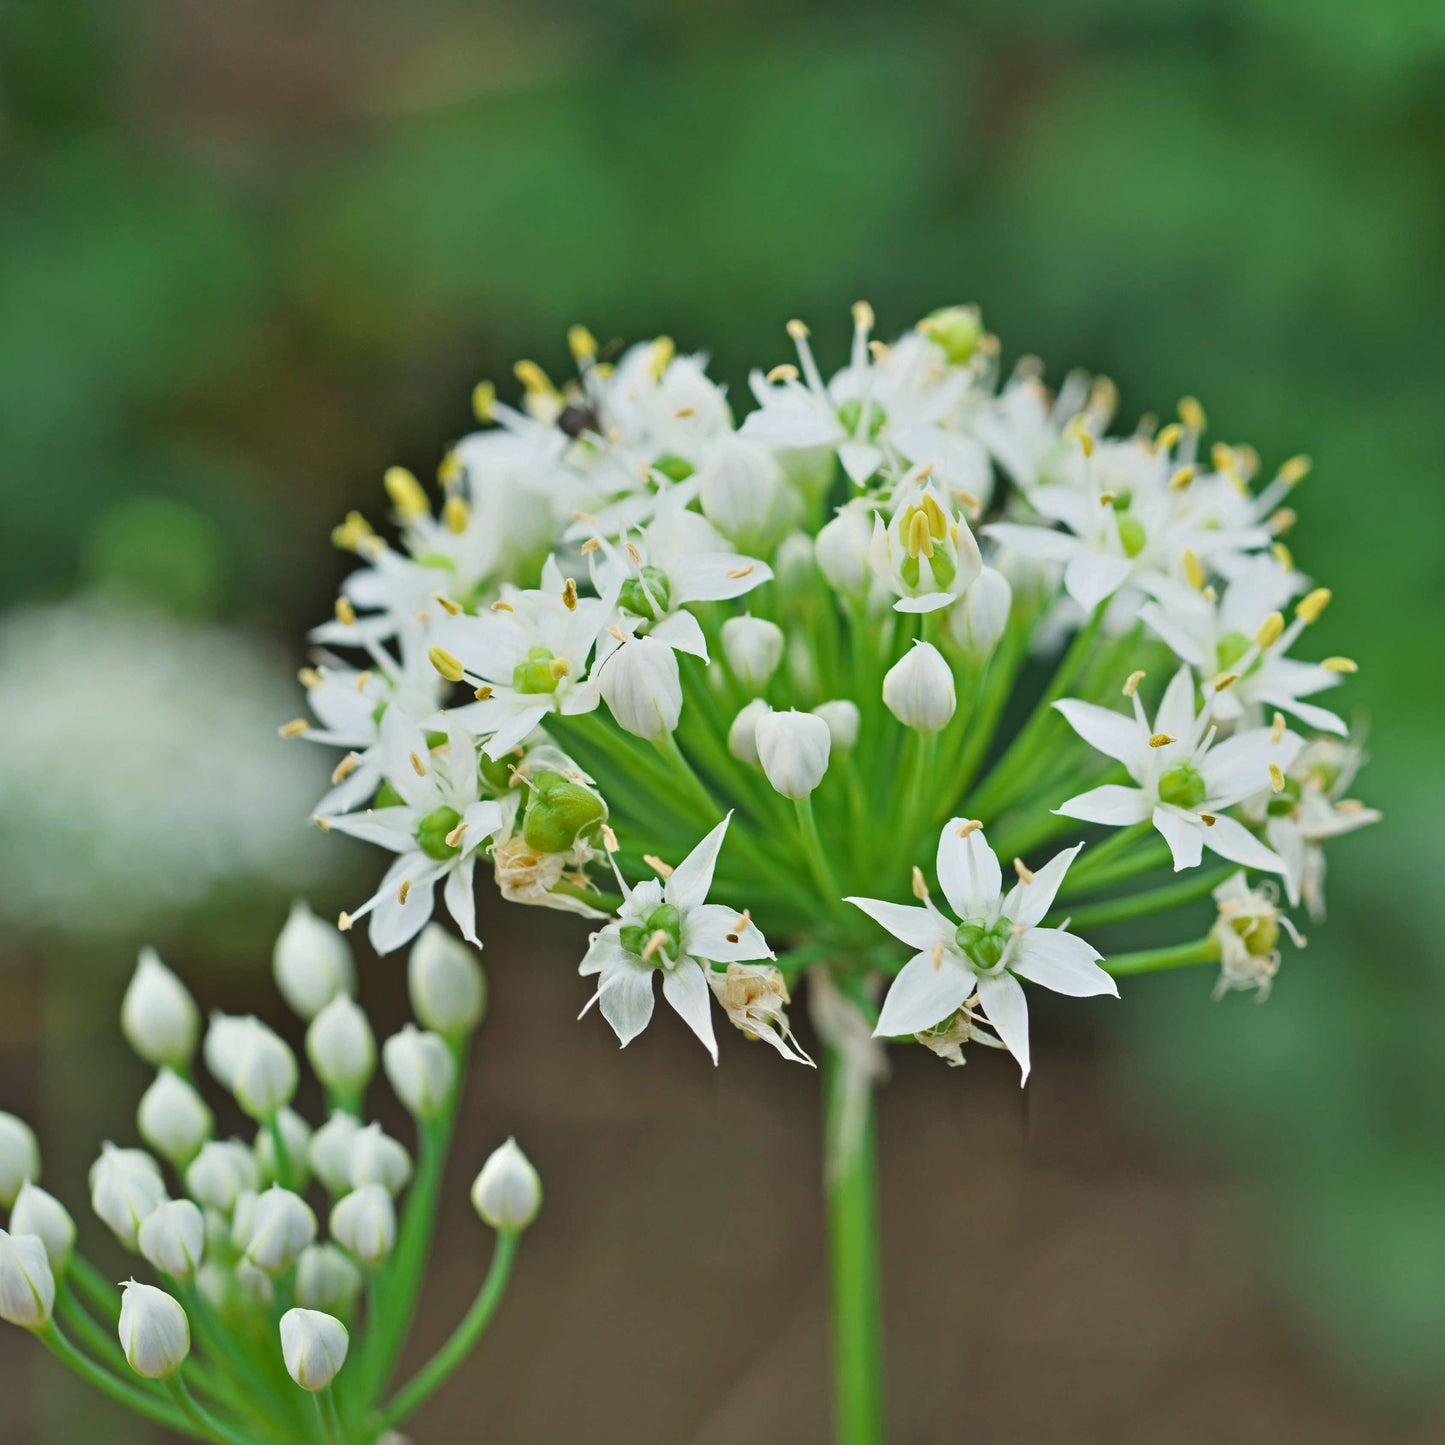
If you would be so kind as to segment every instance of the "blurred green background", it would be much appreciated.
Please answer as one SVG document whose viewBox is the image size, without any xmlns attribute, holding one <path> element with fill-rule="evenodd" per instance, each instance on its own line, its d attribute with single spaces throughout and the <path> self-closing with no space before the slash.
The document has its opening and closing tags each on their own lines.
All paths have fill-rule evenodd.
<svg viewBox="0 0 1445 1445">
<path fill-rule="evenodd" d="M 469 422 L 470 386 L 525 354 L 560 367 L 569 322 L 632 338 L 668 331 L 740 393 L 749 367 L 786 358 L 785 319 L 807 317 L 824 352 L 841 360 L 849 302 L 866 296 L 888 335 L 938 304 L 975 299 L 1006 349 L 1115 376 L 1127 417 L 1201 396 L 1216 436 L 1316 458 L 1291 543 L 1301 567 L 1335 590 L 1327 647 L 1362 661 L 1349 691 L 1372 758 L 1356 789 L 1387 821 L 1332 851 L 1329 921 L 1285 967 L 1270 1003 L 1211 1002 L 1202 976 L 1139 980 L 1113 1012 L 1044 1011 L 1037 1077 L 1025 1102 L 988 1060 L 960 1075 L 904 1057 L 884 1103 L 891 1363 L 899 1441 L 1430 1441 L 1445 1438 L 1445 969 L 1438 928 L 1445 491 L 1445 5 L 1429 0 L 978 0 L 974 3 L 439 3 L 0 2 L 0 628 L 0 897 L 0 1104 L 43 1115 L 54 1177 L 74 1187 L 103 1132 L 127 1141 L 139 1077 L 108 1021 L 144 937 L 231 1007 L 271 1008 L 262 966 L 291 890 L 310 889 L 323 910 L 354 899 L 372 861 L 302 834 L 307 795 L 256 821 L 259 853 L 144 906 L 115 913 L 88 888 L 85 857 L 52 848 L 38 883 L 25 871 L 110 788 L 152 798 L 158 784 L 107 760 L 121 730 L 144 753 L 145 699 L 172 716 L 237 714 L 251 689 L 196 665 L 144 683 L 134 716 L 106 704 L 146 672 L 100 624 L 134 616 L 166 657 L 180 628 L 205 657 L 238 645 L 279 692 L 256 737 L 300 707 L 290 675 L 346 564 L 325 543 L 330 524 L 351 505 L 379 514 L 381 470 L 397 460 L 425 475 Z M 484 1413 L 488 1442 L 822 1440 L 823 1383 L 814 1109 L 809 1083 L 737 1049 L 707 1078 L 684 1043 L 650 1036 L 624 1057 L 572 1018 L 576 928 L 531 917 L 487 931 L 496 1007 L 475 1092 L 476 1154 L 515 1128 L 548 1174 L 549 1212 L 479 1372 L 419 1425 L 419 1439 L 470 1438 Z M 0 1348 L 1 1442 L 82 1440 L 90 1418 L 12 1331 Z M 233 827 L 220 742 L 165 827 Z M 401 1009 L 395 962 L 369 966 L 367 986 Z M 472 1268 L 479 1245 L 460 1207 L 448 1248 Z M 291 777 L 269 750 L 246 778 Z"/>
</svg>

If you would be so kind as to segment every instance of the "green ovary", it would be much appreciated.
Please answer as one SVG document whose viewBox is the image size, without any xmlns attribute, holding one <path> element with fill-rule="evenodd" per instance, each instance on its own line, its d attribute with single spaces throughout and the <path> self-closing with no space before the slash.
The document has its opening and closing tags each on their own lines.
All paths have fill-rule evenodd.
<svg viewBox="0 0 1445 1445">
<path fill-rule="evenodd" d="M 851 437 L 855 437 L 862 418 L 864 404 L 862 399 L 854 397 L 844 401 L 837 410 L 837 416 L 840 423 Z M 867 440 L 871 441 L 876 439 L 886 423 L 886 412 L 876 401 L 870 405 Z"/>
<path fill-rule="evenodd" d="M 979 969 L 986 971 L 996 968 L 1001 961 L 1012 932 L 1012 923 L 1007 918 L 1001 917 L 992 923 L 966 922 L 960 925 L 955 934 L 955 943 Z"/>
<path fill-rule="evenodd" d="M 1222 673 L 1230 670 L 1249 650 L 1252 645 L 1251 640 L 1241 632 L 1230 632 L 1221 637 L 1217 645 L 1217 666 Z"/>
<path fill-rule="evenodd" d="M 1196 810 L 1203 802 L 1206 796 L 1206 785 L 1202 776 L 1192 764 L 1185 762 L 1164 773 L 1159 782 L 1159 797 L 1161 802 L 1189 810 Z"/>
<path fill-rule="evenodd" d="M 459 847 L 447 842 L 447 838 L 462 820 L 462 816 L 456 809 L 443 805 L 426 814 L 417 825 L 414 836 L 419 847 L 428 856 L 438 861 L 447 861 L 460 851 Z"/>
<path fill-rule="evenodd" d="M 622 608 L 636 616 L 651 620 L 655 620 L 670 610 L 670 588 L 666 574 L 659 568 L 649 565 L 641 567 L 639 576 L 629 578 L 623 583 L 618 600 Z"/>
<path fill-rule="evenodd" d="M 1138 557 L 1144 549 L 1147 540 L 1144 527 L 1138 520 L 1126 513 L 1118 516 L 1117 523 L 1121 544 L 1126 555 L 1130 558 Z"/>
<path fill-rule="evenodd" d="M 555 692 L 560 679 L 553 670 L 554 655 L 547 649 L 541 646 L 530 649 L 526 659 L 515 666 L 513 676 L 513 689 L 522 694 L 550 694 Z"/>
<path fill-rule="evenodd" d="M 681 955 L 680 927 L 681 919 L 679 910 L 671 904 L 664 903 L 653 906 L 637 923 L 624 926 L 620 931 L 620 942 L 628 952 L 639 957 L 643 956 L 651 939 L 660 933 L 666 936 L 649 957 L 659 966 L 666 966 L 676 962 Z"/>
</svg>

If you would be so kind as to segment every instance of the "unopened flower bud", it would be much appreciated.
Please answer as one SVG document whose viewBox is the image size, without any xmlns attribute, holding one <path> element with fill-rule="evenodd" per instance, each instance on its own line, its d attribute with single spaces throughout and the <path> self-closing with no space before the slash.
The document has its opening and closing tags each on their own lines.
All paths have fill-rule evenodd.
<svg viewBox="0 0 1445 1445">
<path fill-rule="evenodd" d="M 235 1266 L 233 1276 L 236 1287 L 246 1296 L 269 1308 L 276 1303 L 276 1293 L 275 1286 L 270 1276 L 247 1259 L 242 1257 Z"/>
<path fill-rule="evenodd" d="M 494 1151 L 484 1164 L 472 1187 L 471 1196 L 474 1208 L 484 1222 L 497 1231 L 513 1232 L 525 1229 L 535 1218 L 543 1202 L 540 1176 L 513 1138 L 504 1144 Z"/>
<path fill-rule="evenodd" d="M 293 1381 L 307 1391 L 316 1392 L 326 1389 L 340 1371 L 346 1359 L 349 1346 L 349 1334 L 341 1321 L 328 1314 L 305 1308 L 293 1308 L 282 1316 L 279 1327 L 284 1363 Z"/>
<path fill-rule="evenodd" d="M 139 1226 L 168 1196 L 159 1166 L 151 1156 L 139 1149 L 122 1149 L 106 1142 L 99 1158 L 92 1166 L 89 1176 L 92 1209 L 126 1249 L 135 1251 Z"/>
<path fill-rule="evenodd" d="M 149 1379 L 165 1379 L 175 1374 L 185 1362 L 190 1350 L 190 1334 L 187 1316 L 179 1303 L 162 1290 L 130 1280 L 124 1285 L 119 1324 L 119 1338 L 128 1363 L 137 1374 Z"/>
<path fill-rule="evenodd" d="M 290 1187 L 304 1192 L 309 1177 L 308 1154 L 312 1131 L 306 1121 L 288 1106 L 277 1113 L 275 1123 L 285 1154 Z M 269 1125 L 265 1125 L 257 1132 L 253 1151 L 262 1182 L 279 1182 L 283 1171 L 277 1156 L 276 1142 Z"/>
<path fill-rule="evenodd" d="M 339 993 L 314 1016 L 307 1031 L 305 1045 L 307 1056 L 317 1077 L 328 1093 L 344 1100 L 359 1100 L 375 1072 L 376 1062 L 375 1038 L 366 1013 L 351 997 Z"/>
<path fill-rule="evenodd" d="M 383 1062 L 386 1074 L 397 1097 L 415 1118 L 425 1120 L 436 1117 L 449 1099 L 456 1080 L 456 1062 L 445 1041 L 439 1035 L 419 1030 L 412 1025 L 406 1025 L 383 1045 Z"/>
<path fill-rule="evenodd" d="M 200 1094 L 191 1084 L 167 1067 L 163 1067 L 140 1101 L 137 1113 L 138 1130 L 144 1141 L 178 1169 L 185 1169 L 213 1132 L 214 1117 Z"/>
<path fill-rule="evenodd" d="M 348 1181 L 345 1188 L 335 1192 L 344 1194 L 348 1189 L 370 1184 L 382 1185 L 393 1197 L 400 1194 L 410 1180 L 412 1169 L 410 1157 L 402 1144 L 385 1133 L 378 1122 L 357 1129 L 350 1142 L 348 1156 Z"/>
<path fill-rule="evenodd" d="M 846 699 L 839 699 L 826 702 L 812 709 L 813 714 L 823 719 L 828 726 L 832 752 L 849 751 L 856 743 L 860 727 L 860 713 L 856 703 Z"/>
<path fill-rule="evenodd" d="M 594 790 L 553 770 L 543 770 L 534 775 L 528 794 L 523 825 L 523 837 L 530 848 L 542 853 L 566 853 L 574 847 L 579 837 L 595 830 L 607 817 L 606 805 Z"/>
<path fill-rule="evenodd" d="M 41 1157 L 37 1139 L 30 1127 L 14 1115 L 0 1111 L 0 1208 L 10 1208 L 14 1203 L 24 1183 L 38 1181 L 41 1174 Z"/>
<path fill-rule="evenodd" d="M 9 1224 L 11 1234 L 18 1236 L 34 1235 L 42 1240 L 53 1273 L 58 1278 L 63 1276 L 73 1255 L 76 1238 L 76 1226 L 69 1212 L 59 1200 L 37 1185 L 26 1181 L 21 1187 L 12 1209 Z"/>
<path fill-rule="evenodd" d="M 273 956 L 273 971 L 278 988 L 289 1007 L 302 1018 L 310 1020 L 338 995 L 352 993 L 355 988 L 355 968 L 350 946 L 338 927 L 314 915 L 307 903 L 299 900 L 293 903 L 288 919 L 276 941 Z"/>
<path fill-rule="evenodd" d="M 229 1241 L 232 1249 L 243 1254 L 249 1244 L 254 1232 L 257 1205 L 260 1197 L 255 1190 L 249 1189 L 241 1192 L 237 1197 L 232 1214 Z"/>
<path fill-rule="evenodd" d="M 997 569 L 986 566 L 949 613 L 950 631 L 960 647 L 975 657 L 986 656 L 997 644 L 1006 630 L 1012 601 L 1012 588 L 1007 578 Z"/>
<path fill-rule="evenodd" d="M 173 972 L 164 965 L 153 947 L 140 950 L 138 965 L 124 996 L 121 1011 L 122 1031 L 133 1050 L 143 1059 L 154 1066 L 187 1067 L 194 1057 L 200 1032 L 200 1013 L 190 994 Z"/>
<path fill-rule="evenodd" d="M 391 1195 L 381 1185 L 371 1184 L 362 1186 L 336 1202 L 330 1214 L 330 1232 L 333 1238 L 364 1266 L 375 1269 L 385 1262 L 395 1245 L 396 1223 L 395 1210 Z"/>
<path fill-rule="evenodd" d="M 952 670 L 940 652 L 930 643 L 918 642 L 885 674 L 882 690 L 883 701 L 893 715 L 906 726 L 922 733 L 936 733 L 950 722 L 956 707 L 956 692 Z"/>
<path fill-rule="evenodd" d="M 351 1258 L 335 1244 L 327 1243 L 310 1245 L 298 1259 L 295 1283 L 295 1296 L 299 1305 L 307 1309 L 322 1310 L 335 1314 L 348 1314 L 355 1306 L 364 1284 L 363 1276 Z"/>
<path fill-rule="evenodd" d="M 309 1165 L 330 1195 L 338 1197 L 353 1188 L 351 1172 L 351 1146 L 361 1127 L 354 1116 L 343 1110 L 334 1110 L 326 1122 L 312 1135 L 307 1154 Z"/>
<path fill-rule="evenodd" d="M 756 731 L 758 720 L 773 711 L 765 699 L 757 698 L 745 705 L 738 713 L 729 729 L 727 741 L 730 753 L 741 761 L 755 767 L 759 765 Z"/>
<path fill-rule="evenodd" d="M 179 1281 L 189 1281 L 204 1260 L 205 1222 L 201 1210 L 191 1200 L 174 1200 L 162 1203 L 142 1222 L 138 1234 L 139 1253 L 159 1272 Z"/>
<path fill-rule="evenodd" d="M 53 1311 L 56 1285 L 45 1244 L 37 1235 L 12 1233 L 0 1229 L 0 1319 L 27 1330 L 43 1330 L 49 1325 Z"/>
<path fill-rule="evenodd" d="M 258 1019 L 251 1017 L 242 1021 L 242 1030 L 237 1035 L 230 1085 L 237 1102 L 246 1113 L 259 1122 L 266 1122 L 293 1098 L 298 1080 L 297 1062 L 289 1046 L 272 1030 Z"/>
<path fill-rule="evenodd" d="M 600 693 L 618 724 L 625 730 L 648 741 L 656 741 L 676 731 L 682 706 L 682 690 L 676 655 L 671 647 L 654 637 L 632 637 L 613 651 L 601 667 L 598 680 Z"/>
<path fill-rule="evenodd" d="M 783 654 L 785 638 L 781 628 L 766 619 L 746 615 L 729 619 L 722 624 L 721 634 L 724 653 L 729 666 L 743 686 L 754 692 L 761 692 L 777 669 Z"/>
<path fill-rule="evenodd" d="M 872 534 L 871 512 L 854 507 L 845 507 L 820 529 L 815 544 L 815 556 L 820 569 L 831 586 L 843 597 L 856 600 L 865 596 L 872 582 L 872 573 L 869 563 L 869 551 Z"/>
<path fill-rule="evenodd" d="M 951 306 L 934 311 L 918 323 L 918 329 L 943 350 L 950 363 L 957 365 L 965 364 L 973 357 L 985 333 L 980 313 L 975 306 Z"/>
<path fill-rule="evenodd" d="M 413 1012 L 422 1026 L 454 1041 L 461 1041 L 478 1026 L 485 1012 L 486 1000 L 485 978 L 475 950 L 454 937 L 438 924 L 432 923 L 423 930 L 409 957 L 408 972 L 408 990 Z"/>
<path fill-rule="evenodd" d="M 239 1140 L 207 1142 L 185 1171 L 186 1190 L 199 1203 L 224 1215 L 231 1215 L 242 1192 L 256 1189 L 260 1179 L 258 1167 L 252 1150 Z"/>
<path fill-rule="evenodd" d="M 821 781 L 827 770 L 831 746 L 831 731 L 826 721 L 812 714 L 792 710 L 785 712 L 772 712 L 760 718 L 756 726 L 756 740 L 760 763 L 771 785 L 780 793 L 795 800 L 808 797 Z"/>
<path fill-rule="evenodd" d="M 784 538 L 778 547 L 774 563 L 774 574 L 780 588 L 786 592 L 803 593 L 816 584 L 817 571 L 813 541 L 809 535 L 796 530 Z"/>
<path fill-rule="evenodd" d="M 317 1229 L 316 1215 L 300 1196 L 276 1184 L 258 1196 L 246 1253 L 247 1260 L 268 1274 L 280 1274 L 294 1265 L 305 1247 L 314 1241 Z"/>
<path fill-rule="evenodd" d="M 743 550 L 765 546 L 776 533 L 778 519 L 784 508 L 784 480 L 781 469 L 769 451 L 736 435 L 726 434 L 714 444 L 700 473 L 699 501 L 703 515 L 731 542 Z"/>
</svg>

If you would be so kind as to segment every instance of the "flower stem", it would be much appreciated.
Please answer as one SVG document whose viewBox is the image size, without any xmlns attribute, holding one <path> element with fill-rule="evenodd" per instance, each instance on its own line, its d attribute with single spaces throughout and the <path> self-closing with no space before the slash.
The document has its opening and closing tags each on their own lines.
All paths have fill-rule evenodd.
<svg viewBox="0 0 1445 1445">
<path fill-rule="evenodd" d="M 498 1236 L 490 1267 L 471 1309 L 443 1347 L 381 1412 L 381 1425 L 387 1429 L 394 1428 L 414 1412 L 444 1383 L 475 1347 L 501 1302 L 521 1235 L 515 1231 L 501 1231 Z"/>
<path fill-rule="evenodd" d="M 825 1157 L 832 1309 L 834 1445 L 880 1445 L 884 1439 L 883 1378 L 876 1188 L 875 1087 L 871 1078 L 850 1079 L 848 1061 L 838 1051 L 830 1051 L 826 1069 Z M 858 1106 L 858 1089 L 862 1089 L 865 1114 L 860 1127 L 846 1116 Z"/>
<path fill-rule="evenodd" d="M 1206 870 L 1200 869 L 1181 881 L 1137 893 L 1086 905 L 1073 910 L 1066 909 L 1056 910 L 1046 921 L 1046 926 L 1057 927 L 1068 916 L 1073 931 L 1149 916 L 1188 904 L 1206 896 L 1238 870 L 1235 866 Z"/>
<path fill-rule="evenodd" d="M 336 1405 L 332 1390 L 329 1386 L 313 1396 L 324 1436 L 328 1445 L 347 1445 L 347 1436 Z"/>
<path fill-rule="evenodd" d="M 114 1375 L 82 1354 L 53 1323 L 47 1329 L 37 1332 L 37 1338 L 53 1355 L 87 1382 L 115 1402 L 154 1422 L 188 1435 L 196 1436 L 198 1432 L 179 1411 Z"/>
<path fill-rule="evenodd" d="M 210 1440 L 216 1445 L 252 1445 L 252 1438 L 235 1431 L 202 1408 L 191 1394 L 182 1377 L 181 1372 L 177 1371 L 165 1382 L 184 1414 L 192 1423 L 202 1438 Z"/>
<path fill-rule="evenodd" d="M 1201 940 L 1180 945 L 1117 955 L 1099 964 L 1113 976 L 1128 976 L 1161 971 L 1190 965 L 1217 961 L 1220 955 L 1218 943 L 1214 939 L 1207 937 Z"/>
</svg>

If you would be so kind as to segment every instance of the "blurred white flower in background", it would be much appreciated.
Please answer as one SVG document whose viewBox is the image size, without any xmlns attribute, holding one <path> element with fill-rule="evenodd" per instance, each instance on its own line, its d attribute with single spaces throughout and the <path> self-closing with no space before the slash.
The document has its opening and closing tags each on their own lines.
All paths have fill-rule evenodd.
<svg viewBox="0 0 1445 1445">
<path fill-rule="evenodd" d="M 130 935 L 173 913 L 202 904 L 223 884 L 228 890 L 261 882 L 291 894 L 317 875 L 320 843 L 297 804 L 325 784 L 325 765 L 277 736 L 277 724 L 295 712 L 296 699 L 282 656 L 242 631 L 174 619 L 127 598 L 96 592 L 55 604 L 18 608 L 0 619 L 0 866 L 7 884 L 0 892 L 0 925 L 92 939 Z"/>
</svg>

